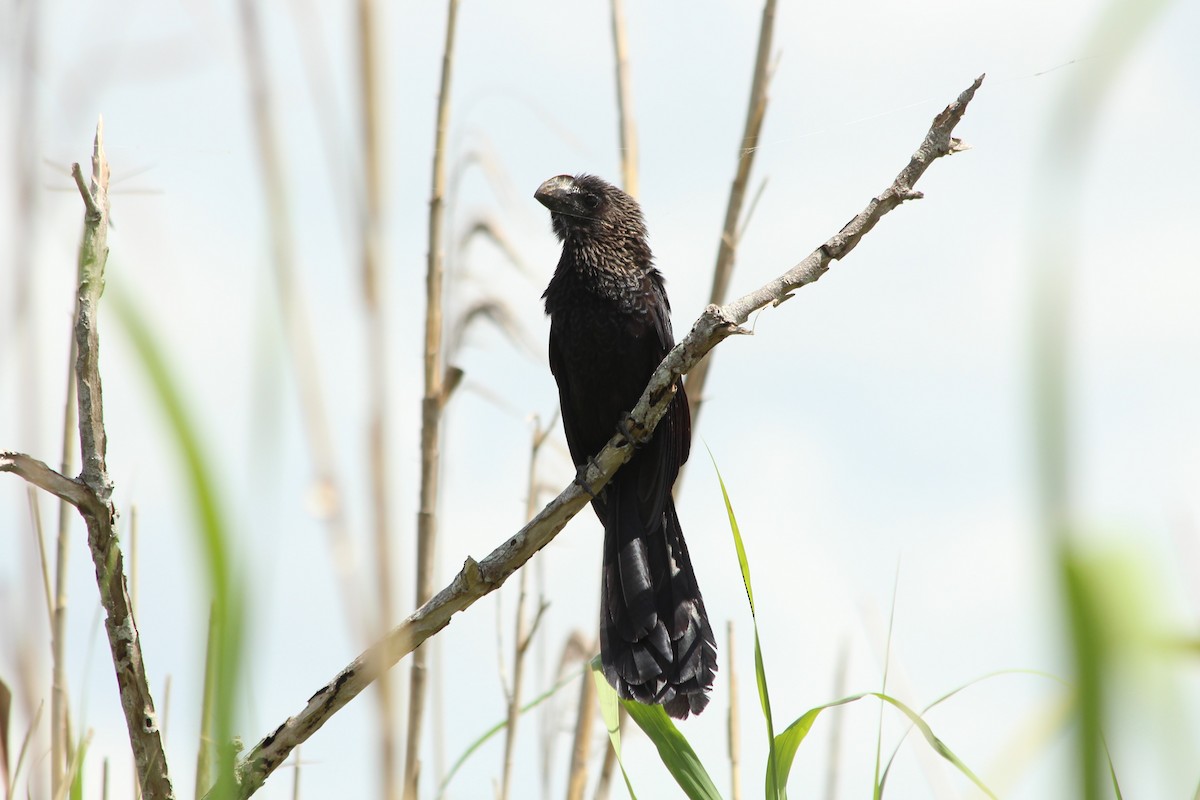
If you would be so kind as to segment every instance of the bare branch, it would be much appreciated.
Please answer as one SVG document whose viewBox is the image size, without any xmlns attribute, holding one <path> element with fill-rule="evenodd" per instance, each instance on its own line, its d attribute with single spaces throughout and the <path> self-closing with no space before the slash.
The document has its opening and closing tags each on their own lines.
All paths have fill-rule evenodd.
<svg viewBox="0 0 1200 800">
<path fill-rule="evenodd" d="M 838 232 L 793 268 L 766 285 L 725 306 L 709 305 L 684 339 L 671 350 L 653 374 L 643 394 L 626 419 L 627 433 L 616 433 L 588 465 L 581 479 L 596 493 L 634 453 L 630 442 L 647 443 L 673 398 L 677 379 L 694 367 L 716 344 L 734 334 L 747 332 L 741 326 L 753 311 L 788 300 L 795 290 L 822 277 L 832 261 L 844 258 L 882 217 L 905 200 L 922 196 L 911 188 L 935 159 L 962 150 L 961 143 L 950 136 L 983 80 L 982 75 L 935 118 L 920 147 L 894 181 Z M 572 482 L 525 526 L 481 561 L 468 557 L 452 582 L 346 667 L 328 684 L 316 692 L 297 715 L 288 719 L 255 746 L 241 764 L 240 798 L 251 796 L 297 745 L 305 740 L 389 667 L 449 624 L 453 616 L 499 586 L 551 540 L 591 499 L 578 482 Z"/>
<path fill-rule="evenodd" d="M 31 484 L 70 503 L 85 513 L 97 513 L 104 508 L 97 503 L 95 498 L 82 483 L 64 476 L 41 461 L 22 453 L 6 451 L 0 453 L 0 472 L 11 472 L 21 477 Z"/>
<path fill-rule="evenodd" d="M 87 210 L 78 266 L 79 270 L 75 321 L 76 371 L 82 473 L 79 483 L 89 496 L 77 505 L 84 517 L 101 600 L 106 612 L 105 624 L 142 795 L 149 800 L 161 800 L 174 797 L 166 763 L 161 734 L 143 662 L 139 636 L 127 590 L 124 562 L 115 533 L 116 510 L 111 501 L 112 485 L 106 469 L 106 448 L 99 363 L 98 304 L 104 285 L 104 269 L 108 253 L 107 241 L 109 168 L 103 146 L 103 119 L 97 125 L 92 158 L 92 177 L 86 192 L 80 187 Z M 68 489 L 63 481 L 54 481 L 56 488 Z"/>
</svg>

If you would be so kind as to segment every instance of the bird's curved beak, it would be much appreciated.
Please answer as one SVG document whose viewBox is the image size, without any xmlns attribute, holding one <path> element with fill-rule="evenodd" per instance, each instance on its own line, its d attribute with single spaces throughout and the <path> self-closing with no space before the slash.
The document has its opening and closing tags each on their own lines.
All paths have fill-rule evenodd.
<svg viewBox="0 0 1200 800">
<path fill-rule="evenodd" d="M 567 175 L 558 175 L 543 182 L 535 192 L 533 197 L 552 212 L 574 215 L 578 214 L 575 199 L 577 188 L 573 176 Z"/>
</svg>

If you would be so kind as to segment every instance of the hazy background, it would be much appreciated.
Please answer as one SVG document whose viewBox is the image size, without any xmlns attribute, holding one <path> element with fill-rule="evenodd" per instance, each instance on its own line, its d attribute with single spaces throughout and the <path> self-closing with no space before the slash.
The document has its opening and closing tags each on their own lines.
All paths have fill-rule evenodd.
<svg viewBox="0 0 1200 800">
<path fill-rule="evenodd" d="M 731 293 L 750 291 L 812 251 L 890 182 L 923 137 L 932 117 L 983 71 L 988 77 L 956 133 L 974 149 L 934 164 L 920 185 L 927 197 L 896 210 L 818 284 L 753 319 L 756 334 L 719 347 L 678 507 L 721 647 L 722 671 L 708 712 L 682 726 L 725 792 L 726 619 L 737 621 L 746 797 L 760 793 L 766 752 L 754 688 L 749 614 L 707 445 L 720 465 L 747 542 L 776 717 L 786 722 L 834 696 L 839 653 L 846 653 L 845 693 L 880 688 L 888 622 L 895 597 L 889 689 L 916 708 L 993 670 L 1030 668 L 1070 679 L 1055 569 L 1034 522 L 1035 469 L 1028 368 L 1034 225 L 1059 196 L 1043 178 L 1056 159 L 1083 155 L 1076 260 L 1070 297 L 1072 482 L 1083 540 L 1120 561 L 1142 586 L 1113 585 L 1149 606 L 1151 627 L 1168 635 L 1192 631 L 1200 602 L 1200 327 L 1196 219 L 1200 3 L 1171 3 L 1123 63 L 1087 142 L 1050 140 L 1052 113 L 1082 71 L 1109 69 L 1121 51 L 1089 40 L 1103 6 L 1099 2 L 781 3 L 775 40 L 780 55 L 752 183 L 768 181 L 738 256 Z M 250 596 L 241 732 L 249 748 L 357 654 L 364 642 L 347 627 L 322 524 L 309 513 L 311 469 L 270 280 L 265 206 L 235 6 L 193 2 L 5 3 L 0 15 L 0 446 L 58 462 L 81 203 L 67 169 L 87 160 L 97 115 L 103 113 L 113 178 L 108 285 L 134 297 L 172 358 L 219 474 Z M 452 318 L 480 297 L 502 297 L 521 327 L 520 346 L 488 325 L 472 327 L 452 362 L 467 371 L 445 425 L 438 587 L 523 525 L 531 414 L 547 420 L 557 406 L 539 297 L 558 257 L 545 212 L 531 197 L 542 179 L 566 171 L 620 177 L 608 4 L 466 1 L 461 7 L 451 105 L 448 310 Z M 364 581 L 369 586 L 364 341 L 356 226 L 361 184 L 352 8 L 337 4 L 268 2 L 261 9 L 296 252 Z M 761 6 L 734 2 L 629 4 L 630 56 L 640 144 L 641 199 L 681 336 L 705 305 L 748 95 Z M 109 464 L 120 510 L 139 507 L 140 627 L 152 688 L 171 675 L 167 747 L 178 791 L 191 793 L 208 600 L 176 451 L 127 339 L 109 315 L 101 327 Z M 411 611 L 428 189 L 445 7 L 382 4 L 380 42 L 386 139 L 385 284 L 393 407 L 390 429 L 398 619 Z M 1076 784 L 1069 736 L 1055 720 L 1069 692 L 1047 677 L 1023 674 L 984 680 L 928 715 L 935 732 L 1002 797 L 1059 798 Z M 1184 797 L 1195 791 L 1200 702 L 1195 664 L 1146 658 L 1129 669 L 1106 734 L 1126 797 Z M 514 586 L 479 602 L 438 637 L 434 689 L 445 718 L 427 731 L 423 797 L 449 763 L 504 713 L 497 663 L 509 659 Z M 75 730 L 96 729 L 87 772 L 97 786 L 101 755 L 113 757 L 115 797 L 129 789 L 128 753 L 82 525 L 75 523 L 68 650 Z M 12 682 L 18 652 L 34 653 L 44 677 L 28 696 L 49 697 L 49 638 L 24 485 L 0 479 L 0 678 Z M 535 560 L 549 603 L 526 696 L 548 688 L 562 644 L 573 629 L 595 636 L 601 529 L 585 511 Z M 375 700 L 368 692 L 304 745 L 304 797 L 373 796 L 377 786 Z M 913 736 L 887 785 L 891 797 L 972 796 L 968 783 Z M 878 709 L 865 701 L 845 709 L 839 796 L 864 797 L 871 789 Z M 822 717 L 797 757 L 792 796 L 816 796 L 825 784 L 831 718 Z M 453 798 L 490 797 L 501 765 L 500 738 L 479 751 L 449 789 Z M 631 733 L 625 758 L 639 797 L 675 796 L 648 742 Z M 532 717 L 522 726 L 515 797 L 540 797 L 539 734 Z M 503 227 L 527 266 L 518 271 L 489 243 L 453 246 L 480 214 Z M 573 475 L 558 432 L 542 475 L 560 489 Z M 552 797 L 562 794 L 568 733 L 556 740 Z M 259 796 L 290 797 L 290 770 L 281 769 Z M 891 709 L 884 714 L 884 757 L 905 727 Z M 565 716 L 576 702 L 575 684 L 558 699 Z"/>
</svg>

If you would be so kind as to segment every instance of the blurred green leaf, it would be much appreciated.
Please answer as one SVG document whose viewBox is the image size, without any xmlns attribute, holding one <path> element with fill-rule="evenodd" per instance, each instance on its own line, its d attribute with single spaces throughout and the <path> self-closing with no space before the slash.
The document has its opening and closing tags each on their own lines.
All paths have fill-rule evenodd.
<svg viewBox="0 0 1200 800">
<path fill-rule="evenodd" d="M 217 633 L 215 690 L 213 695 L 218 786 L 214 788 L 213 798 L 228 796 L 235 783 L 233 772 L 236 755 L 233 744 L 233 728 L 236 703 L 236 685 L 242 640 L 243 600 L 233 578 L 229 543 L 230 537 L 216 478 L 202 444 L 205 440 L 189 408 L 185 394 L 173 370 L 174 362 L 162 348 L 158 337 L 129 294 L 118 284 L 110 284 L 111 307 L 133 347 L 139 363 L 149 381 L 153 396 L 164 414 L 174 444 L 181 458 L 186 488 L 191 496 L 193 516 L 212 597 L 212 612 Z"/>
<path fill-rule="evenodd" d="M 74 761 L 71 768 L 72 774 L 72 779 L 69 791 L 70 800 L 82 800 L 83 794 L 83 770 L 87 751 L 91 738 L 90 734 L 82 738 L 77 748 Z"/>
</svg>

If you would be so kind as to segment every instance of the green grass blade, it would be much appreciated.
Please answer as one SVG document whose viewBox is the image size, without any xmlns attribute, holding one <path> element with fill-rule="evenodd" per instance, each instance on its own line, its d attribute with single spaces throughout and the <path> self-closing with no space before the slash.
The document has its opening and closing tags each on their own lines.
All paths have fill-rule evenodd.
<svg viewBox="0 0 1200 800">
<path fill-rule="evenodd" d="M 591 676 L 595 683 L 597 691 L 597 697 L 601 712 L 618 765 L 620 767 L 627 790 L 631 799 L 636 800 L 636 795 L 624 766 L 621 753 L 619 707 L 619 702 L 616 692 L 607 681 L 603 674 L 598 656 L 590 662 Z"/>
<path fill-rule="evenodd" d="M 686 739 L 659 705 L 648 706 L 629 700 L 619 700 L 629 715 L 655 745 L 663 763 L 690 800 L 721 800 L 721 795 L 695 752 Z"/>
<path fill-rule="evenodd" d="M 996 796 L 950 749 L 947 745 L 934 735 L 933 731 L 918 713 L 899 700 L 883 693 L 870 692 L 874 696 L 898 709 L 908 717 L 922 734 L 931 747 L 935 752 L 953 765 L 989 797 L 995 800 Z"/>
<path fill-rule="evenodd" d="M 786 781 L 782 782 L 778 780 L 779 771 L 775 743 L 774 725 L 757 622 L 749 565 L 740 531 L 725 484 L 710 449 L 709 454 L 720 486 L 734 542 L 741 573 L 749 604 L 754 632 L 755 654 L 755 669 L 756 683 L 763 715 L 766 723 L 768 740 L 768 763 L 766 772 L 765 789 L 767 800 L 786 800 Z"/>
<path fill-rule="evenodd" d="M 880 692 L 865 692 L 846 697 L 811 709 L 798 718 L 777 737 L 775 747 L 779 760 L 779 772 L 778 779 L 781 785 L 785 785 L 797 751 L 821 712 L 832 707 L 850 704 L 866 697 L 875 697 L 903 712 L 921 732 L 934 751 L 947 760 L 989 797 L 996 798 L 995 794 L 937 737 L 919 714 L 897 699 Z"/>
<path fill-rule="evenodd" d="M 776 780 L 779 786 L 785 787 L 798 749 L 822 711 L 833 707 L 852 703 L 866 696 L 866 692 L 847 697 L 810 709 L 790 724 L 774 741 L 774 750 L 776 754 Z"/>
<path fill-rule="evenodd" d="M 900 563 L 897 559 L 889 616 L 885 649 L 881 692 L 887 694 L 891 648 L 894 629 L 895 612 L 900 570 Z M 880 800 L 882 793 L 882 783 L 880 770 L 882 757 L 883 719 L 883 705 L 879 709 L 876 738 L 876 746 L 874 772 L 874 790 L 873 795 L 876 800 Z"/>
<path fill-rule="evenodd" d="M 438 789 L 437 800 L 443 798 L 449 785 L 453 778 L 460 769 L 479 748 L 494 736 L 507 727 L 507 717 L 487 730 L 472 743 L 468 747 L 458 758 L 444 777 Z M 536 707 L 579 677 L 581 673 L 575 673 L 565 678 L 521 707 L 520 712 L 521 716 Z"/>
<path fill-rule="evenodd" d="M 978 684 L 996 677 L 1008 675 L 1031 675 L 1049 679 L 1065 686 L 1066 682 L 1056 676 L 1042 671 L 1023 669 L 1008 669 L 995 671 L 976 678 L 953 689 L 922 708 L 919 714 L 923 716 L 936 707 L 961 692 Z M 915 726 L 911 725 L 903 734 L 893 750 L 879 781 L 879 793 L 881 796 L 892 766 L 908 734 Z"/>
</svg>

